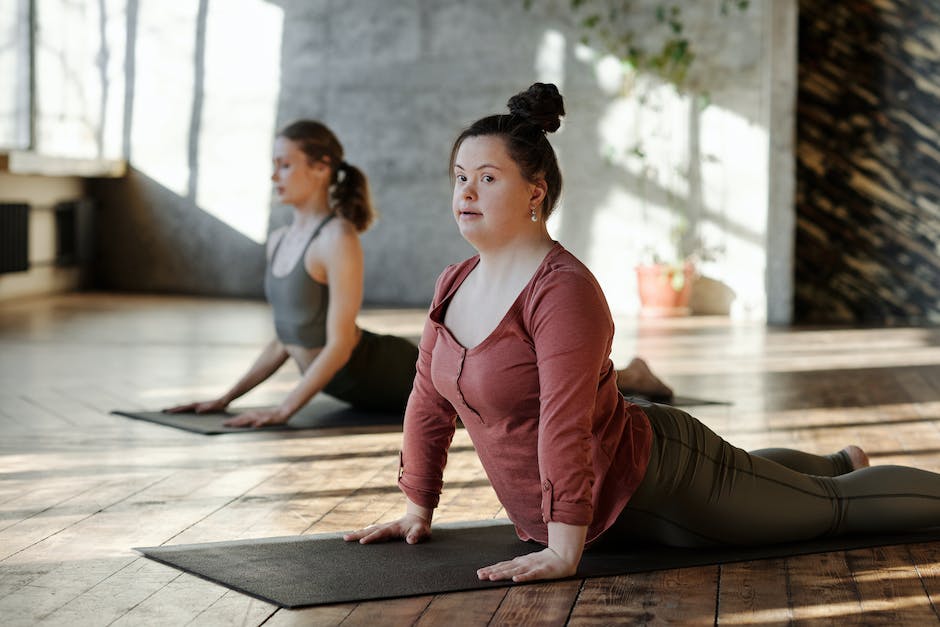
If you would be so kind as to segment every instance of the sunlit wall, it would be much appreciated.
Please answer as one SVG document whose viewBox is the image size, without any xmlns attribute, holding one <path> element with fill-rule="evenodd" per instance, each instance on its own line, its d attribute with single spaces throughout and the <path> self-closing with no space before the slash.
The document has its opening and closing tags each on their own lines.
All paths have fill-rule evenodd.
<svg viewBox="0 0 940 627">
<path fill-rule="evenodd" d="M 271 188 L 266 173 L 269 169 L 271 143 L 277 110 L 282 19 L 281 9 L 261 0 L 239 0 L 165 3 L 159 0 L 140 0 L 137 17 L 130 159 L 136 169 L 174 193 L 193 200 L 196 206 L 257 243 L 265 241 Z"/>
<path fill-rule="evenodd" d="M 205 69 L 202 109 L 200 116 L 196 155 L 195 200 L 197 205 L 256 242 L 264 242 L 266 238 L 271 190 L 269 179 L 271 146 L 275 128 L 280 82 L 280 44 L 282 37 L 282 11 L 269 3 L 253 0 L 227 0 L 209 3 L 206 34 Z"/>
<path fill-rule="evenodd" d="M 774 206 L 769 192 L 771 152 L 768 82 L 772 23 L 760 3 L 744 13 L 720 16 L 708 7 L 683 7 L 684 17 L 694 39 L 692 46 L 706 58 L 697 60 L 698 88 L 682 92 L 655 76 L 639 73 L 579 41 L 578 31 L 546 30 L 534 61 L 540 78 L 558 83 L 569 100 L 564 127 L 552 139 L 559 152 L 567 187 L 559 210 L 550 223 L 552 234 L 586 261 L 600 281 L 613 311 L 633 315 L 639 310 L 634 267 L 654 259 L 677 264 L 690 254 L 700 274 L 692 300 L 695 312 L 728 314 L 737 319 L 766 319 L 769 225 Z"/>
<path fill-rule="evenodd" d="M 162 2 L 158 0 L 141 0 L 137 7 L 134 45 L 134 65 L 130 76 L 132 105 L 129 129 L 129 159 L 133 167 L 180 197 L 189 195 L 190 162 L 189 151 L 193 106 L 197 92 L 195 74 L 197 19 L 200 2 Z"/>
</svg>

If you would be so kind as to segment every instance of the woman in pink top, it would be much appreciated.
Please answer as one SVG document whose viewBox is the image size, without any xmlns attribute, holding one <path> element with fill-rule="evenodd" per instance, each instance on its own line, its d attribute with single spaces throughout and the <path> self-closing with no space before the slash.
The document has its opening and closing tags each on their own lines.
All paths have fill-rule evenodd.
<svg viewBox="0 0 940 627">
<path fill-rule="evenodd" d="M 940 475 L 895 465 L 869 468 L 866 454 L 854 445 L 826 457 L 777 448 L 749 453 L 728 444 L 687 413 L 671 407 L 624 399 L 618 390 L 617 375 L 609 358 L 614 327 L 603 293 L 589 270 L 549 236 L 544 222 L 560 196 L 561 175 L 546 133 L 557 129 L 565 109 L 555 86 L 537 83 L 508 102 L 510 114 L 484 117 L 458 136 L 451 158 L 454 180 L 453 212 L 461 233 L 480 254 L 445 270 L 439 279 L 420 345 L 415 382 L 406 411 L 399 483 L 406 496 L 406 512 L 401 519 L 344 535 L 363 543 L 397 538 L 414 544 L 430 537 L 432 514 L 443 488 L 442 473 L 458 415 L 470 436 L 491 482 L 521 540 L 536 540 L 546 548 L 477 570 L 480 579 L 525 581 L 574 575 L 585 546 L 610 533 L 684 546 L 781 542 L 846 532 L 912 529 L 940 524 Z"/>
</svg>

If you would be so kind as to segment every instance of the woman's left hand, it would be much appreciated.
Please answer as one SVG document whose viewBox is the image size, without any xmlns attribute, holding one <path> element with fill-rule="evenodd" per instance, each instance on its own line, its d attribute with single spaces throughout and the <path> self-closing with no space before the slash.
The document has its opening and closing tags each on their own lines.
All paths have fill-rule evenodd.
<svg viewBox="0 0 940 627">
<path fill-rule="evenodd" d="M 577 569 L 577 563 L 571 564 L 564 560 L 560 555 L 549 547 L 541 551 L 517 557 L 512 560 L 498 563 L 494 565 L 478 569 L 477 574 L 480 580 L 488 580 L 493 581 L 511 579 L 515 582 L 519 582 L 567 577 L 574 574 Z"/>
<path fill-rule="evenodd" d="M 246 427 L 255 428 L 282 424 L 286 423 L 290 416 L 285 417 L 278 407 L 271 409 L 262 409 L 245 411 L 223 422 L 223 425 L 231 427 Z"/>
</svg>

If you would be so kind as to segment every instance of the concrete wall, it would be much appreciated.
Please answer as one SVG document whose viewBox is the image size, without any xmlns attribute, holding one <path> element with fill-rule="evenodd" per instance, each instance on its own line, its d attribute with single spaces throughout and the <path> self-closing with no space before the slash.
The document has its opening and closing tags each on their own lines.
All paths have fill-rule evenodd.
<svg viewBox="0 0 940 627">
<path fill-rule="evenodd" d="M 768 224 L 787 196 L 769 192 L 770 155 L 776 148 L 786 160 L 786 142 L 772 146 L 768 130 L 772 125 L 770 72 L 777 32 L 766 2 L 754 2 L 748 11 L 720 17 L 716 3 L 687 3 L 684 16 L 696 51 L 699 80 L 709 90 L 712 104 L 701 111 L 693 100 L 644 78 L 664 118 L 635 104 L 637 92 L 626 93 L 622 71 L 578 44 L 581 34 L 564 2 L 537 2 L 527 11 L 522 2 L 434 0 L 307 0 L 195 2 L 167 14 L 156 0 L 128 0 L 124 140 L 132 171 L 123 181 L 96 181 L 89 187 L 99 202 L 99 283 L 102 288 L 216 294 L 260 295 L 264 233 L 243 225 L 259 216 L 272 227 L 287 220 L 287 209 L 267 206 L 270 140 L 276 127 L 304 115 L 330 124 L 346 146 L 347 158 L 369 174 L 382 219 L 366 236 L 366 301 L 374 304 L 426 305 L 440 269 L 473 253 L 452 224 L 447 159 L 452 140 L 463 126 L 486 114 L 504 111 L 507 98 L 537 79 L 559 83 L 570 114 L 554 139 L 565 175 L 563 206 L 550 226 L 556 237 L 587 262 L 599 277 L 615 312 L 637 311 L 633 267 L 651 245 L 667 241 L 679 213 L 686 213 L 724 254 L 702 268 L 715 291 L 700 302 L 700 309 L 763 320 L 767 313 Z M 661 142 L 660 160 L 636 164 L 625 154 L 633 141 Z M 640 20 L 650 20 L 657 2 L 643 0 Z M 672 129 L 664 139 L 643 134 L 653 127 Z M 153 42 L 154 33 L 166 32 L 164 40 Z M 795 12 L 793 1 L 777 4 Z"/>
</svg>

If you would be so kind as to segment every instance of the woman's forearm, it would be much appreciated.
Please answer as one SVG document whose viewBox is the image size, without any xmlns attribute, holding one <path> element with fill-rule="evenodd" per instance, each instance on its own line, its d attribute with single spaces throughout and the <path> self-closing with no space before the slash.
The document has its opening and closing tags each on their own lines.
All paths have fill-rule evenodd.
<svg viewBox="0 0 940 627">
<path fill-rule="evenodd" d="M 266 346 L 247 372 L 222 396 L 227 405 L 254 388 L 274 374 L 288 359 L 289 355 L 283 344 L 275 338 Z"/>
<path fill-rule="evenodd" d="M 351 343 L 328 343 L 317 355 L 304 372 L 301 380 L 281 403 L 279 407 L 279 412 L 284 419 L 289 418 L 308 402 L 327 385 L 341 368 L 348 362 L 355 344 Z"/>
<path fill-rule="evenodd" d="M 415 503 L 406 497 L 406 514 L 417 516 L 426 521 L 430 526 L 433 516 L 433 509 L 419 505 Z"/>
<path fill-rule="evenodd" d="M 587 526 L 579 526 L 556 522 L 547 523 L 548 531 L 548 548 L 557 554 L 567 563 L 576 569 L 580 561 L 584 548 L 587 530 Z"/>
</svg>

